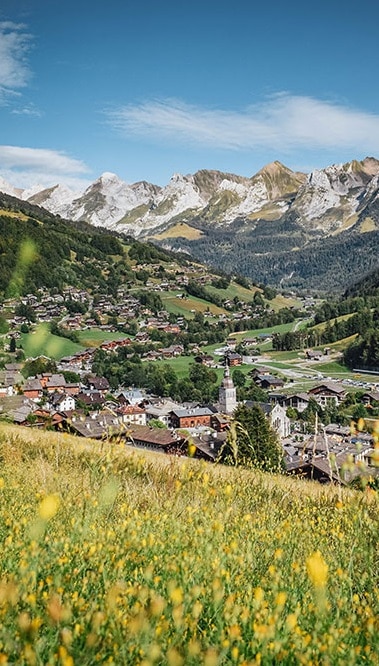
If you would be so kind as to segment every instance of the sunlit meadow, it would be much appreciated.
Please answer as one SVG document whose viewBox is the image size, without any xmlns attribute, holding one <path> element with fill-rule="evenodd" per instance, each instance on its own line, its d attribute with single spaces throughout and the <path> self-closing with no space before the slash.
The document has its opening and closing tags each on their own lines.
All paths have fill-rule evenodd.
<svg viewBox="0 0 379 666">
<path fill-rule="evenodd" d="M 138 452 L 118 444 L 86 442 L 56 433 L 41 433 L 0 425 L 0 526 L 1 550 L 0 575 L 0 664 L 85 665 L 100 663 L 153 665 L 286 664 L 376 664 L 379 652 L 378 609 L 378 500 L 375 491 L 341 491 L 302 481 L 200 463 L 194 460 Z"/>
</svg>

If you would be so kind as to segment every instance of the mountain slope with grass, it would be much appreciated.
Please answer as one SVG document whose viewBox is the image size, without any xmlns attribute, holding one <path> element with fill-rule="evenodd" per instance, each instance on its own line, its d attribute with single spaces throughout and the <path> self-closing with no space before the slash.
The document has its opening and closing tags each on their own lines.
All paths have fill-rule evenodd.
<svg viewBox="0 0 379 666">
<path fill-rule="evenodd" d="M 196 665 L 296 663 L 375 664 L 379 648 L 376 546 L 378 539 L 378 499 L 375 492 L 360 493 L 247 470 L 229 468 L 124 448 L 123 443 L 95 442 L 1 425 L 0 531 L 3 551 L 0 563 L 1 657 L 4 663 L 56 663 L 90 665 L 99 659 L 104 663 Z"/>
</svg>

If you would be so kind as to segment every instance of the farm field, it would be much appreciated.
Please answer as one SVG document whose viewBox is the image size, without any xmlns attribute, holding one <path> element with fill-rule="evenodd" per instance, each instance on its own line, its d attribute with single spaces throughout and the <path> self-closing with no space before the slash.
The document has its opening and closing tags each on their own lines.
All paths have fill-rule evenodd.
<svg viewBox="0 0 379 666">
<path fill-rule="evenodd" d="M 290 322 L 270 327 L 258 329 L 252 329 L 240 332 L 236 332 L 230 335 L 230 337 L 235 338 L 239 342 L 246 338 L 255 337 L 262 335 L 270 335 L 274 333 L 285 333 L 290 331 L 302 329 L 306 325 L 306 321 L 295 320 L 294 322 Z M 259 346 L 262 346 L 262 342 Z"/>
<path fill-rule="evenodd" d="M 160 360 L 154 361 L 154 365 L 160 366 L 164 365 L 172 367 L 176 374 L 180 379 L 187 376 L 190 364 L 194 362 L 194 356 L 180 356 L 178 357 L 171 358 L 164 360 Z"/>
<path fill-rule="evenodd" d="M 152 235 L 152 238 L 159 240 L 182 237 L 191 240 L 196 240 L 202 237 L 204 232 L 183 222 L 180 222 L 163 232 Z"/>
<path fill-rule="evenodd" d="M 2 542 L 0 565 L 0 657 L 3 664 L 53 664 L 91 666 L 95 663 L 179 666 L 222 666 L 226 664 L 323 664 L 338 665 L 376 664 L 379 649 L 377 544 L 379 535 L 377 493 L 322 486 L 298 479 L 203 463 L 195 460 L 151 453 L 108 442 L 99 443 L 52 432 L 43 433 L 1 424 L 0 534 Z"/>
<path fill-rule="evenodd" d="M 252 302 L 254 295 L 257 291 L 261 292 L 262 290 L 257 287 L 252 287 L 250 290 L 240 285 L 235 282 L 230 282 L 227 288 L 223 289 L 216 288 L 211 285 L 207 285 L 206 288 L 207 292 L 218 296 L 223 299 L 227 299 L 232 300 L 236 297 L 246 302 Z"/>
</svg>

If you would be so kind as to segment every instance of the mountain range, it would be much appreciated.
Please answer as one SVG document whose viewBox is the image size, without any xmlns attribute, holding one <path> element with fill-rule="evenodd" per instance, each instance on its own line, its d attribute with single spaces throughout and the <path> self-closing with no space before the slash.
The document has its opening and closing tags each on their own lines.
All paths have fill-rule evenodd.
<svg viewBox="0 0 379 666">
<path fill-rule="evenodd" d="M 327 248 L 333 254 L 333 248 L 354 241 L 362 250 L 368 246 L 367 257 L 356 266 L 357 271 L 374 269 L 379 226 L 379 159 L 367 157 L 361 161 L 354 160 L 345 164 L 333 165 L 307 174 L 293 171 L 277 161 L 267 165 L 250 178 L 213 170 L 203 170 L 187 175 L 174 174 L 167 185 L 162 187 L 143 181 L 129 185 L 112 173 L 104 173 L 81 193 L 75 193 L 60 184 L 47 189 L 17 189 L 0 179 L 0 191 L 40 206 L 66 219 L 85 222 L 139 238 L 150 238 L 168 249 L 181 250 L 230 272 L 241 272 L 255 279 L 271 283 L 325 288 L 322 279 L 304 280 L 298 265 L 305 255 L 312 264 L 312 256 Z M 268 260 L 272 273 L 266 270 Z"/>
</svg>

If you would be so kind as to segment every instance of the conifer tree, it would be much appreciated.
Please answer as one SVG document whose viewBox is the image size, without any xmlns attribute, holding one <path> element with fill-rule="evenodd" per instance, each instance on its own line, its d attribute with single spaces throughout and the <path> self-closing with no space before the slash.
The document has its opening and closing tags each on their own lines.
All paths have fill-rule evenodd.
<svg viewBox="0 0 379 666">
<path fill-rule="evenodd" d="M 270 425 L 261 407 L 257 405 L 250 408 L 243 404 L 239 404 L 234 413 L 234 419 L 224 446 L 220 453 L 220 460 L 224 463 L 239 466 L 256 467 L 265 471 L 276 472 L 283 470 L 283 452 L 277 435 Z"/>
</svg>

